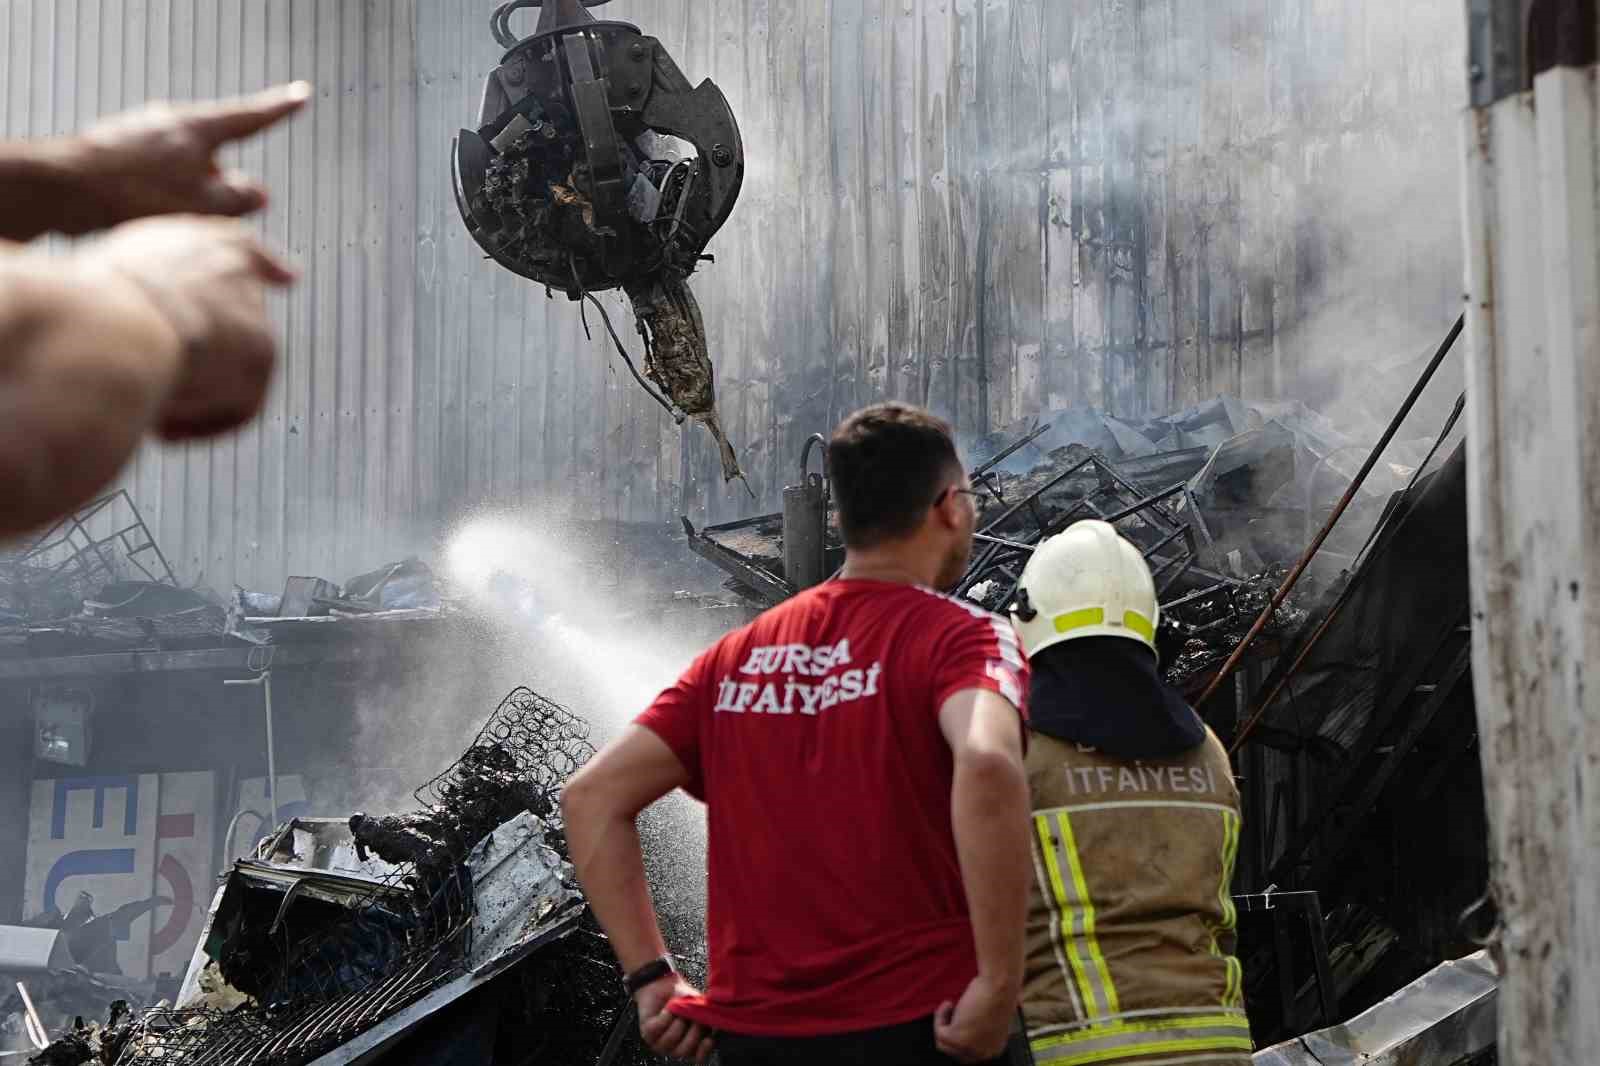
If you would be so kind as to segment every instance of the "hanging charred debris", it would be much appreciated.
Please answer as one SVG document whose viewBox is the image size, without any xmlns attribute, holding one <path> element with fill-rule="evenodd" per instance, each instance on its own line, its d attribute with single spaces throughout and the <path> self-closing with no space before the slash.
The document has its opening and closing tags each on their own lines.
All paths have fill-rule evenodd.
<svg viewBox="0 0 1600 1066">
<path fill-rule="evenodd" d="M 125 1003 L 113 1004 L 106 1025 L 79 1024 L 33 1058 L 41 1066 L 115 1066 L 467 1062 L 478 1064 L 540 1062 L 618 1064 L 655 1062 L 638 1043 L 630 1005 L 620 992 L 621 972 L 575 884 L 555 803 L 560 786 L 593 752 L 583 720 L 524 687 L 506 696 L 459 761 L 414 793 L 420 808 L 400 816 L 292 819 L 262 841 L 253 857 L 237 862 L 218 891 L 176 1002 L 130 1013 Z"/>
<path fill-rule="evenodd" d="M 608 0 L 509 0 L 490 17 L 493 36 L 507 52 L 488 78 L 477 128 L 459 132 L 454 164 L 457 205 L 471 235 L 500 266 L 597 309 L 614 346 L 643 388 L 680 423 L 689 417 L 705 425 L 718 444 L 725 481 L 743 477 L 733 448 L 724 433 L 716 407 L 713 369 L 701 314 L 687 281 L 734 207 L 744 178 L 744 151 L 736 120 L 722 92 L 709 79 L 693 87 L 657 39 L 622 21 L 598 21 L 585 9 Z M 594 292 L 622 288 L 633 307 L 644 353 L 642 378 Z M 519 40 L 510 27 L 510 17 L 530 7 L 542 9 L 534 35 Z M 673 138 L 687 143 L 695 152 L 690 158 L 673 148 Z"/>
</svg>

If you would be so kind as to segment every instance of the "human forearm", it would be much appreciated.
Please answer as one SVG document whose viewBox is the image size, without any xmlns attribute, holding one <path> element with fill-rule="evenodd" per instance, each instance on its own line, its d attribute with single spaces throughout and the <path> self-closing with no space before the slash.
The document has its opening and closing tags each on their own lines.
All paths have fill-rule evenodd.
<svg viewBox="0 0 1600 1066">
<path fill-rule="evenodd" d="M 1027 831 L 1029 808 L 1027 784 L 1019 756 L 1009 751 L 972 751 L 957 755 L 952 793 L 952 823 L 972 925 L 980 975 L 1013 996 L 1020 991 L 1023 968 L 1024 935 L 1029 888 L 1030 852 Z"/>
<path fill-rule="evenodd" d="M 0 245 L 0 490 L 9 502 L 0 523 L 0 536 L 22 533 L 88 500 L 118 473 L 148 428 L 177 378 L 181 347 L 175 331 L 134 284 L 101 267 L 93 250 L 69 257 L 26 256 L 14 246 Z"/>
<path fill-rule="evenodd" d="M 73 139 L 0 143 L 0 239 L 25 242 L 49 232 L 82 233 L 86 227 L 76 217 L 84 198 L 79 159 L 83 152 Z"/>
<path fill-rule="evenodd" d="M 588 787 L 580 779 L 565 791 L 562 802 L 570 854 L 589 904 L 607 934 L 624 972 L 631 972 L 667 952 L 649 892 L 635 815 L 599 790 Z"/>
</svg>

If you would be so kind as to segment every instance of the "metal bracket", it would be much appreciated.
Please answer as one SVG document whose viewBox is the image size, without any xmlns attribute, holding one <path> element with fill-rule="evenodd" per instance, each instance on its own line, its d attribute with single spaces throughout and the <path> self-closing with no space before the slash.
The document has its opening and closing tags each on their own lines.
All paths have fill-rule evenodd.
<svg viewBox="0 0 1600 1066">
<path fill-rule="evenodd" d="M 625 208 L 622 155 L 617 133 L 611 119 L 606 82 L 597 76 L 589 50 L 589 36 L 583 33 L 571 33 L 562 40 L 569 69 L 578 122 L 586 150 L 597 230 L 615 230 Z"/>
<path fill-rule="evenodd" d="M 565 0 L 555 0 L 547 5 L 543 0 L 509 0 L 494 11 L 491 17 L 491 30 L 500 46 L 510 49 L 519 43 L 519 38 L 510 30 L 509 17 L 520 10 L 541 9 L 541 14 L 536 35 L 576 25 L 581 25 L 595 21 L 585 9 L 608 4 L 611 0 L 580 0 Z"/>
</svg>

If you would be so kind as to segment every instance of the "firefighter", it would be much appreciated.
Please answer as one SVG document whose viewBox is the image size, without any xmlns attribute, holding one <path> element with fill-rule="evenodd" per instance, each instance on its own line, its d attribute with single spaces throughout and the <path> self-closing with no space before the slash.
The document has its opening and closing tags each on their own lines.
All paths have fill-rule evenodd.
<svg viewBox="0 0 1600 1066">
<path fill-rule="evenodd" d="M 1225 750 L 1191 707 L 1160 677 L 1155 642 L 1159 611 L 1152 575 L 1139 550 L 1103 521 L 1082 521 L 1042 544 L 1025 568 L 1011 617 L 1030 659 L 1030 743 L 1025 763 L 1030 787 L 1035 878 L 1027 926 L 1023 1010 L 1033 1055 L 1039 1066 L 1160 1063 L 1164 1066 L 1249 1066 L 1252 1044 L 1244 1008 L 1240 962 L 1233 956 L 1235 919 L 1230 890 L 1240 829 L 1239 799 Z"/>
</svg>

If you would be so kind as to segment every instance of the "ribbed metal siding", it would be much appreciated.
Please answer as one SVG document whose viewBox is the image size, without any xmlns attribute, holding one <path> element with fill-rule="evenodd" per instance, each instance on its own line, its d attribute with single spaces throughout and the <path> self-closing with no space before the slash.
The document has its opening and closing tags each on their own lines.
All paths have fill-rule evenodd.
<svg viewBox="0 0 1600 1066">
<path fill-rule="evenodd" d="M 1127 413 L 1162 409 L 1221 391 L 1281 395 L 1316 368 L 1295 333 L 1329 300 L 1364 327 L 1385 307 L 1434 308 L 1447 319 L 1460 274 L 1453 227 L 1461 19 L 1456 0 L 1397 6 L 1378 0 L 849 0 L 619 0 L 599 12 L 659 35 L 691 79 L 716 78 L 745 129 L 749 170 L 743 200 L 694 285 L 707 318 L 724 413 L 763 506 L 774 506 L 804 438 L 859 404 L 888 395 L 916 399 L 947 413 L 969 438 L 1047 407 L 1096 402 Z M 482 77 L 499 57 L 486 29 L 490 0 L 1 0 L 6 136 L 51 134 L 146 98 L 222 95 L 297 76 L 317 83 L 314 113 L 237 155 L 279 194 L 262 225 L 305 269 L 303 285 L 279 305 L 286 364 L 265 418 L 237 438 L 205 446 L 144 451 L 127 481 L 184 578 L 273 588 L 287 572 L 347 573 L 407 550 L 425 550 L 448 522 L 475 506 L 525 506 L 588 518 L 719 520 L 758 506 L 721 482 L 704 433 L 671 425 L 616 366 L 595 315 L 586 340 L 576 307 L 487 264 L 460 227 L 448 184 L 449 139 L 477 114 Z M 1389 162 L 1438 179 L 1439 197 L 1415 232 L 1397 234 L 1357 192 Z M 613 319 L 631 341 L 630 315 L 612 296 Z"/>
<path fill-rule="evenodd" d="M 417 168 L 413 3 L 409 0 L 9 0 L 0 6 L 0 54 L 5 56 L 5 136 L 64 134 L 96 117 L 153 98 L 185 99 L 229 95 L 297 77 L 312 78 L 319 87 L 312 115 L 234 152 L 229 162 L 267 178 L 276 199 L 259 224 L 274 243 L 287 250 L 305 274 L 294 295 L 275 304 L 286 360 L 263 419 L 236 436 L 194 448 L 146 448 L 128 472 L 127 485 L 182 579 L 273 588 L 287 572 L 333 570 L 377 562 L 399 547 L 416 508 L 412 296 Z"/>
<path fill-rule="evenodd" d="M 1593 906 L 1600 860 L 1600 704 L 1592 673 L 1600 643 L 1600 274 L 1600 66 L 1548 69 L 1533 79 L 1533 88 L 1467 111 L 1462 130 L 1468 149 L 1465 183 L 1468 312 L 1468 497 L 1473 620 L 1473 678 L 1493 863 L 1491 891 L 1500 904 L 1498 929 L 1506 961 L 1499 1008 L 1500 1044 L 1512 1064 L 1586 1060 L 1600 1044 L 1600 1017 L 1566 992 L 1600 981 L 1600 919 Z"/>
</svg>

